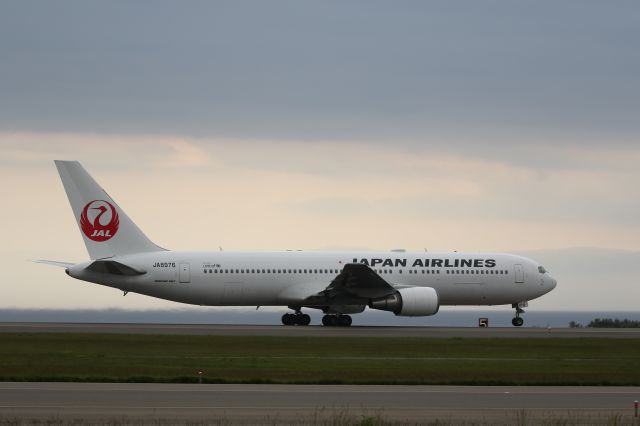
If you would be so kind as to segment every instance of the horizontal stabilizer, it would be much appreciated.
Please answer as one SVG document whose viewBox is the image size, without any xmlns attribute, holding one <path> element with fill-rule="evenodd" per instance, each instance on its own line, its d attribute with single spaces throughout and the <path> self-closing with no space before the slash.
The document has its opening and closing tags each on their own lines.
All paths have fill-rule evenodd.
<svg viewBox="0 0 640 426">
<path fill-rule="evenodd" d="M 53 266 L 68 268 L 74 265 L 74 263 L 65 262 L 48 260 L 36 259 L 38 260 L 33 260 L 33 262 L 38 263 L 45 264 Z"/>
<path fill-rule="evenodd" d="M 118 275 L 133 276 L 146 274 L 146 271 L 126 265 L 122 263 L 116 261 L 110 260 L 97 260 L 90 264 L 86 269 L 94 272 L 111 274 Z"/>
</svg>

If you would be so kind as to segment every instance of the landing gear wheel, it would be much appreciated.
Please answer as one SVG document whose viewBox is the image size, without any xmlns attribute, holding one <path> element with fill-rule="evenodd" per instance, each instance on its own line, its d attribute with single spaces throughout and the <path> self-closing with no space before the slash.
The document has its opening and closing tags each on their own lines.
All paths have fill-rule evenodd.
<svg viewBox="0 0 640 426">
<path fill-rule="evenodd" d="M 351 326 L 352 322 L 352 318 L 348 315 L 341 315 L 337 317 L 337 319 L 338 325 L 342 327 L 347 327 Z"/>
<path fill-rule="evenodd" d="M 306 326 L 310 324 L 311 320 L 310 316 L 306 314 L 302 314 L 301 312 L 294 313 L 296 314 L 291 313 L 287 313 L 282 316 L 282 323 L 287 326 L 292 326 L 297 325 L 302 326 Z"/>
<path fill-rule="evenodd" d="M 282 324 L 287 325 L 295 325 L 296 323 L 296 316 L 292 314 L 284 314 L 282 317 Z"/>
<path fill-rule="evenodd" d="M 283 325 L 288 326 L 292 326 L 296 324 L 296 315 L 288 313 L 287 313 L 282 316 L 282 321 Z"/>
<path fill-rule="evenodd" d="M 297 314 L 295 315 L 296 325 L 303 326 L 307 326 L 310 324 L 311 320 L 310 316 L 307 314 Z"/>
<path fill-rule="evenodd" d="M 347 327 L 352 324 L 352 318 L 348 315 L 324 315 L 322 319 L 322 323 L 324 326 L 335 327 L 333 326 Z"/>
<path fill-rule="evenodd" d="M 338 325 L 337 324 L 337 317 L 334 315 L 324 315 L 322 319 L 322 324 L 325 326 L 329 326 L 329 327 Z"/>
<path fill-rule="evenodd" d="M 524 324 L 524 320 L 519 316 L 524 313 L 526 312 L 521 308 L 526 306 L 527 308 L 528 304 L 525 300 L 525 302 L 515 303 L 517 304 L 512 304 L 512 308 L 516 309 L 515 316 L 512 320 L 512 325 L 516 327 L 520 327 Z"/>
</svg>

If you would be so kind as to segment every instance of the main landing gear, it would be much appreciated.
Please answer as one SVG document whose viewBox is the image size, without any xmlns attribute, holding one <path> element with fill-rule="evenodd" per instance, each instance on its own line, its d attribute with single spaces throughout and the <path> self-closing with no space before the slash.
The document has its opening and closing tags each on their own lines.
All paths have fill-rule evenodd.
<svg viewBox="0 0 640 426">
<path fill-rule="evenodd" d="M 512 307 L 516 309 L 516 313 L 514 318 L 512 320 L 512 325 L 518 327 L 522 326 L 524 323 L 524 319 L 520 317 L 520 313 L 521 314 L 526 312 L 521 308 L 527 306 L 527 302 L 521 302 L 523 303 L 513 304 L 512 303 Z"/>
<path fill-rule="evenodd" d="M 287 326 L 292 326 L 297 325 L 302 326 L 306 326 L 310 324 L 311 320 L 310 316 L 299 311 L 293 314 L 288 312 L 282 316 L 282 323 Z"/>
<path fill-rule="evenodd" d="M 352 322 L 352 318 L 348 315 L 324 315 L 322 319 L 322 324 L 325 326 L 335 326 L 346 327 L 351 326 Z"/>
</svg>

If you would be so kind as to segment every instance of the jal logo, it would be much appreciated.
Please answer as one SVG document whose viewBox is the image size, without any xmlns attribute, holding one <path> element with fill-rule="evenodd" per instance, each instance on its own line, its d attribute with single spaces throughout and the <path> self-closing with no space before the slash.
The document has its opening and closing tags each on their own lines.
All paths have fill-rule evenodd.
<svg viewBox="0 0 640 426">
<path fill-rule="evenodd" d="M 94 200 L 87 204 L 83 209 L 80 220 L 80 225 L 83 232 L 89 239 L 98 242 L 103 242 L 109 240 L 117 233 L 119 226 L 119 219 L 118 214 L 114 206 L 105 200 Z"/>
</svg>

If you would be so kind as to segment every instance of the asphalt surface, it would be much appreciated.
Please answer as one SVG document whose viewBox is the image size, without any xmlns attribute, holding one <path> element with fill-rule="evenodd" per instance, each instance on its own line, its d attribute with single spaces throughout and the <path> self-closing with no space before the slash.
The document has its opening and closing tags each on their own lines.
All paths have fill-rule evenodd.
<svg viewBox="0 0 640 426">
<path fill-rule="evenodd" d="M 633 415 L 633 401 L 640 398 L 640 388 L 607 387 L 491 387 L 437 386 L 344 386 L 322 385 L 204 385 L 142 384 L 44 383 L 0 383 L 0 419 L 6 422 L 11 419 L 57 419 L 66 422 L 81 419 L 88 421 L 116 419 L 181 422 L 205 421 L 217 423 L 269 424 L 290 422 L 299 423 L 314 423 L 313 419 L 343 416 L 380 416 L 389 420 L 421 422 L 438 419 L 447 420 L 515 422 L 524 409 L 528 419 L 550 419 L 571 416 L 575 418 L 603 419 L 615 415 L 630 420 Z"/>
<path fill-rule="evenodd" d="M 387 337 L 416 337 L 447 338 L 451 337 L 472 338 L 544 338 L 548 337 L 571 338 L 595 337 L 600 338 L 640 338 L 640 329 L 547 328 L 509 327 L 500 328 L 450 327 L 402 327 L 372 326 L 331 327 L 315 326 L 250 325 L 194 325 L 172 324 L 126 324 L 104 323 L 0 323 L 0 333 L 7 332 L 58 333 L 62 332 L 79 333 L 157 334 L 200 335 L 237 336 L 332 336 Z"/>
</svg>

